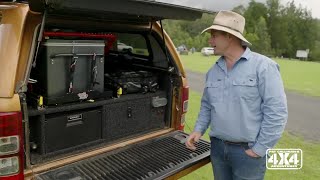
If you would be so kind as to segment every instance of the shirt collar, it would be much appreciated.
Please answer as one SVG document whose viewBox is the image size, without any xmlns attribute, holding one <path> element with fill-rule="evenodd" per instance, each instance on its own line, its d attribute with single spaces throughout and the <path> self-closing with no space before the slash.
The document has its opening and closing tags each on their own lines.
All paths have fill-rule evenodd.
<svg viewBox="0 0 320 180">
<path fill-rule="evenodd" d="M 252 52 L 249 47 L 246 47 L 245 51 L 244 52 L 241 56 L 240 59 L 248 60 L 251 58 L 249 58 Z M 221 67 L 224 63 L 224 56 L 221 56 L 217 61 L 216 63 L 220 65 Z"/>
<path fill-rule="evenodd" d="M 251 58 L 249 58 L 252 52 L 251 51 L 249 47 L 246 47 L 245 51 L 244 52 L 240 58 L 241 59 L 249 60 Z"/>
</svg>

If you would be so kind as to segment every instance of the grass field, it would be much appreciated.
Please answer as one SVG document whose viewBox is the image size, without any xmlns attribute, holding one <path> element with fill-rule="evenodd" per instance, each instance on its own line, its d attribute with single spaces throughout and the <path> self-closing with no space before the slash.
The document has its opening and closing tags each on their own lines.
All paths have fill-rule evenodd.
<svg viewBox="0 0 320 180">
<path fill-rule="evenodd" d="M 311 62 L 307 62 L 294 60 L 274 59 L 280 66 L 281 73 L 284 83 L 286 89 L 298 92 L 304 94 L 314 96 L 320 96 L 320 63 Z M 207 57 L 203 56 L 199 53 L 194 53 L 196 54 L 182 55 L 181 57 L 185 68 L 193 71 L 198 72 L 206 73 L 213 64 L 217 60 L 218 56 L 211 56 Z"/>
<path fill-rule="evenodd" d="M 287 148 L 302 149 L 303 153 L 303 165 L 302 169 L 298 170 L 267 170 L 265 178 L 267 180 L 281 180 L 285 179 L 296 180 L 320 180 L 320 144 L 313 144 L 309 142 L 304 142 L 303 139 L 289 134 L 285 132 L 276 147 L 277 148 Z M 185 132 L 190 133 L 194 126 L 200 108 L 200 104 L 201 94 L 191 91 L 189 95 L 189 109 L 186 117 L 186 121 Z M 183 177 L 182 180 L 209 180 L 213 179 L 212 170 L 211 165 L 209 164 L 192 173 L 187 176 Z M 209 140 L 207 132 L 204 136 L 204 139 Z"/>
</svg>

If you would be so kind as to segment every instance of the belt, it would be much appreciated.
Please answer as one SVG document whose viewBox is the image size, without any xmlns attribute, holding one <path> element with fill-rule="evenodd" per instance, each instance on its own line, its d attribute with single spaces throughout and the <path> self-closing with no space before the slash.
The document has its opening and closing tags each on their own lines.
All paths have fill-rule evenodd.
<svg viewBox="0 0 320 180">
<path fill-rule="evenodd" d="M 248 145 L 248 142 L 234 142 L 220 139 L 215 137 L 211 137 L 211 138 L 221 141 L 226 144 L 237 145 Z"/>
</svg>

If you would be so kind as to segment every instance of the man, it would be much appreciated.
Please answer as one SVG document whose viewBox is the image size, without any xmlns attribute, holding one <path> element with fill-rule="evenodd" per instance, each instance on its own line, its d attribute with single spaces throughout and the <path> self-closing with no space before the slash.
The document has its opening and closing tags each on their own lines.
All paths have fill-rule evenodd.
<svg viewBox="0 0 320 180">
<path fill-rule="evenodd" d="M 199 115 L 193 132 L 189 137 L 185 145 L 191 149 L 196 149 L 194 142 L 197 142 L 210 125 L 210 130 L 209 134 L 211 141 L 211 161 L 213 166 L 214 176 L 214 180 L 245 179 L 263 179 L 266 168 L 266 150 L 273 147 L 282 135 L 287 119 L 287 105 L 286 98 L 278 64 L 267 57 L 251 51 L 248 47 L 251 43 L 243 37 L 243 32 L 245 24 L 245 18 L 238 14 L 230 11 L 220 11 L 214 19 L 213 25 L 203 31 L 212 33 L 209 42 L 214 49 L 215 54 L 221 56 L 213 67 L 206 73 L 206 82 L 201 104 Z"/>
</svg>

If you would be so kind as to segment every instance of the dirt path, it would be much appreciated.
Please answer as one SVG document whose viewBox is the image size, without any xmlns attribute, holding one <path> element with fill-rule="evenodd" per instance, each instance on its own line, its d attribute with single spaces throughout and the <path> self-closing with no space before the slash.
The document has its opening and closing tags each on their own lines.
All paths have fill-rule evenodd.
<svg viewBox="0 0 320 180">
<path fill-rule="evenodd" d="M 320 142 L 320 98 L 316 97 L 312 97 L 301 95 L 297 93 L 286 91 L 288 103 L 289 116 L 288 121 L 286 126 L 286 130 L 291 133 L 296 135 L 301 136 L 307 140 L 315 141 Z M 191 90 L 198 92 L 202 94 L 204 85 L 205 78 L 205 74 L 189 71 L 187 71 L 187 75 L 189 84 Z"/>
</svg>

